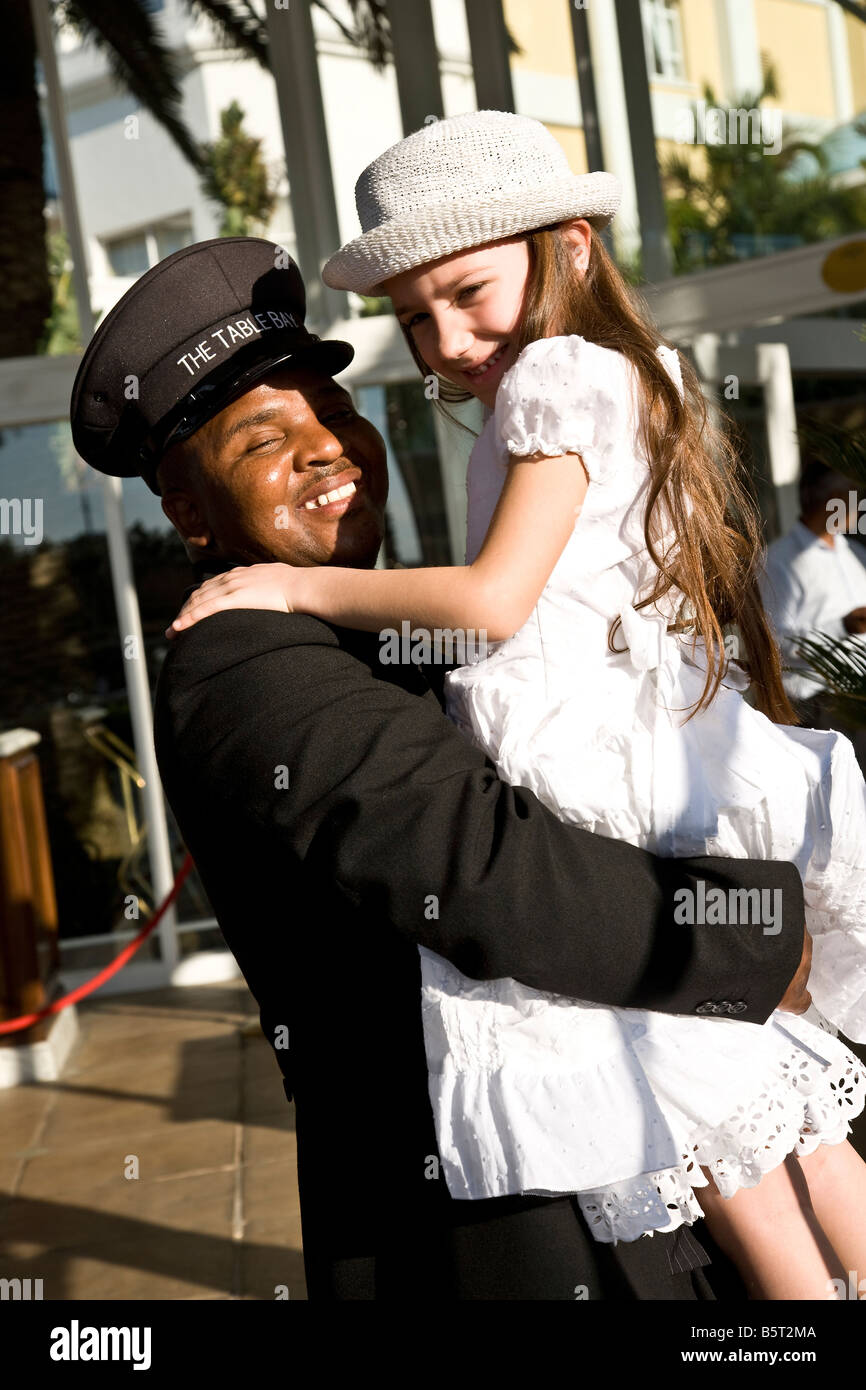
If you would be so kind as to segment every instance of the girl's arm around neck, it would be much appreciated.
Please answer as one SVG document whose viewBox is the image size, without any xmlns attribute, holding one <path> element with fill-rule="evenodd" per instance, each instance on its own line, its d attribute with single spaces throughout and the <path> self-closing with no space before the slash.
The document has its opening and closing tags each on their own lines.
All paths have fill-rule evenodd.
<svg viewBox="0 0 866 1390">
<path fill-rule="evenodd" d="M 579 455 L 552 457 L 537 456 L 512 461 L 480 553 L 471 565 L 405 570 L 365 570 L 323 567 L 288 570 L 288 597 L 292 610 L 307 613 L 341 626 L 376 632 L 408 620 L 415 627 L 483 630 L 489 642 L 503 640 L 518 630 L 528 619 L 573 530 L 589 484 Z"/>
</svg>

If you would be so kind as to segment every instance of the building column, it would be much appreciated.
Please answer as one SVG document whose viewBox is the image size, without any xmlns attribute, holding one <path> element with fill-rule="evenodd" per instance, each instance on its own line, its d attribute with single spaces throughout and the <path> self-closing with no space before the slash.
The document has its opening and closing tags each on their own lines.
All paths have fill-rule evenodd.
<svg viewBox="0 0 866 1390">
<path fill-rule="evenodd" d="M 578 81 L 580 105 L 587 161 L 587 168 L 591 172 L 605 169 L 603 144 L 599 122 L 599 111 L 591 53 L 589 28 L 586 7 L 573 6 L 570 10 L 571 25 Z"/>
<path fill-rule="evenodd" d="M 786 533 L 799 517 L 798 483 L 800 472 L 800 454 L 789 348 L 783 343 L 758 343 L 755 348 L 758 378 L 764 389 L 765 414 L 770 472 L 777 503 L 777 515 L 780 534 Z"/>
<path fill-rule="evenodd" d="M 617 0 L 616 9 L 621 64 L 641 236 L 643 277 L 652 282 L 664 280 L 673 275 L 673 263 L 656 149 L 653 114 L 640 0 Z"/>
<path fill-rule="evenodd" d="M 599 158 L 597 166 L 619 177 L 622 188 L 620 210 L 611 225 L 611 234 L 619 257 L 629 259 L 640 251 L 641 241 L 638 200 L 625 95 L 614 0 L 593 0 L 581 9 L 581 20 L 585 19 L 585 29 L 575 28 L 579 81 L 581 76 L 581 62 L 591 70 L 595 94 L 594 150 L 587 149 L 590 170 L 594 167 L 592 158 Z M 584 104 L 585 85 L 581 85 L 580 96 L 586 122 L 588 106 Z M 583 52 L 577 51 L 578 38 L 588 46 Z"/>
<path fill-rule="evenodd" d="M 346 292 L 326 288 L 321 279 L 322 265 L 341 243 L 314 32 L 308 3 L 287 4 L 282 8 L 268 3 L 266 10 L 271 69 L 276 88 L 289 183 L 299 265 L 306 287 L 309 324 L 320 333 L 338 319 L 350 317 Z"/>
<path fill-rule="evenodd" d="M 443 118 L 444 112 L 439 70 L 439 59 L 430 0 L 386 0 L 386 7 L 392 36 L 396 77 L 404 136 L 422 128 L 430 117 Z"/>
<path fill-rule="evenodd" d="M 762 89 L 763 81 L 754 0 L 715 0 L 722 66 L 725 84 L 724 100 L 738 99 L 745 94 L 754 95 Z"/>
<path fill-rule="evenodd" d="M 509 56 L 508 37 L 501 0 L 465 0 L 465 5 L 478 110 L 497 110 L 514 112 L 515 108 Z"/>
<path fill-rule="evenodd" d="M 599 108 L 590 47 L 590 39 L 586 7 L 574 5 L 570 9 L 571 24 L 579 93 L 579 98 L 588 172 L 612 169 L 606 162 L 599 121 Z M 600 234 L 609 254 L 614 255 L 614 240 L 612 226 L 610 225 Z"/>
<path fill-rule="evenodd" d="M 838 123 L 842 124 L 852 120 L 856 113 L 854 103 L 846 15 L 837 3 L 830 3 L 826 10 L 836 118 Z"/>
</svg>

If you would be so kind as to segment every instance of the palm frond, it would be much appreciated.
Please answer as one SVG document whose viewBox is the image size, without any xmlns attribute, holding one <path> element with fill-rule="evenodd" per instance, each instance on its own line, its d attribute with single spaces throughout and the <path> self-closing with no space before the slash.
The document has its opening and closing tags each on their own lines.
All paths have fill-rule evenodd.
<svg viewBox="0 0 866 1390">
<path fill-rule="evenodd" d="M 836 0 L 841 8 L 862 22 L 866 23 L 866 4 L 862 3 L 862 0 Z"/>
<path fill-rule="evenodd" d="M 266 70 L 269 66 L 267 30 L 265 23 L 256 13 L 249 0 L 185 0 L 194 16 L 198 12 L 211 21 L 220 42 L 230 48 L 235 48 L 254 59 Z"/>
<path fill-rule="evenodd" d="M 839 639 L 802 637 L 797 643 L 797 653 L 825 684 L 836 712 L 842 719 L 857 725 L 866 724 L 866 642 L 855 637 Z"/>
<path fill-rule="evenodd" d="M 800 425 L 799 432 L 803 448 L 830 469 L 852 479 L 858 486 L 866 488 L 866 434 L 838 424 L 808 416 Z"/>
<path fill-rule="evenodd" d="M 61 0 L 55 7 L 58 17 L 73 24 L 84 40 L 90 40 L 105 56 L 113 75 L 167 131 L 190 163 L 198 170 L 201 166 L 200 150 L 182 117 L 181 71 L 175 57 L 163 41 L 159 28 L 138 0 L 127 0 L 123 6 L 118 6 L 115 0 Z"/>
<path fill-rule="evenodd" d="M 326 13 L 347 40 L 362 50 L 375 69 L 382 70 L 393 51 L 390 27 L 385 0 L 348 0 L 352 18 L 351 26 L 344 23 L 332 10 L 326 0 L 311 0 L 317 7 Z"/>
</svg>

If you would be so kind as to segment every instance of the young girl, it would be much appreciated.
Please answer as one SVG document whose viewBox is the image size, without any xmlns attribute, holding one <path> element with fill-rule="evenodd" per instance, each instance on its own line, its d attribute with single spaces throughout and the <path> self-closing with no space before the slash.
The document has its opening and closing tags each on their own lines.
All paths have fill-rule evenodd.
<svg viewBox="0 0 866 1390">
<path fill-rule="evenodd" d="M 491 411 L 469 463 L 467 564 L 462 568 L 386 571 L 256 565 L 210 580 L 189 599 L 173 630 L 225 607 L 276 607 L 375 632 L 396 627 L 485 630 L 489 654 L 448 677 L 449 713 L 493 758 L 503 779 L 527 787 L 571 823 L 669 855 L 710 854 L 795 861 L 803 877 L 815 958 L 810 986 L 816 1005 L 854 1040 L 866 1039 L 866 791 L 849 743 L 839 735 L 795 728 L 754 578 L 760 557 L 758 522 L 739 482 L 732 447 L 710 422 L 695 373 L 654 332 L 596 236 L 618 207 L 617 181 L 606 173 L 572 176 L 554 139 L 539 123 L 505 113 L 481 112 L 433 124 L 388 150 L 363 173 L 355 190 L 364 234 L 329 260 L 323 277 L 331 286 L 390 296 L 416 362 L 449 399 L 471 392 Z M 609 1242 L 689 1224 L 702 1214 L 757 1298 L 827 1298 L 866 1273 L 866 1168 L 844 1137 L 864 1104 L 863 1070 L 814 1007 L 803 1017 L 778 1012 L 762 1027 L 736 1020 L 737 1000 L 714 1006 L 728 1017 L 669 1016 L 581 1003 L 504 980 L 474 981 L 422 948 L 423 1015 L 432 1101 L 442 1162 L 452 1197 L 475 1199 L 518 1192 L 575 1193 L 596 1239 Z M 705 902 L 696 883 L 695 902 L 682 905 L 682 931 L 725 930 L 725 921 L 753 921 L 772 934 L 782 926 L 777 903 Z M 726 642 L 742 644 L 745 666 L 727 660 Z"/>
</svg>

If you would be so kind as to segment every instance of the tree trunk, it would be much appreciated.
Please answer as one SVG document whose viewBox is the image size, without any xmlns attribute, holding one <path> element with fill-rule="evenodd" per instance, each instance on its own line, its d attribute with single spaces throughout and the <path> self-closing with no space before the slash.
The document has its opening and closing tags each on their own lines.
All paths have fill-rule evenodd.
<svg viewBox="0 0 866 1390">
<path fill-rule="evenodd" d="M 51 287 L 47 257 L 43 177 L 43 142 L 35 75 L 36 49 L 29 0 L 5 0 L 2 40 L 0 44 L 0 282 L 4 290 L 3 312 L 0 316 L 0 358 L 35 354 L 51 308 Z"/>
</svg>

